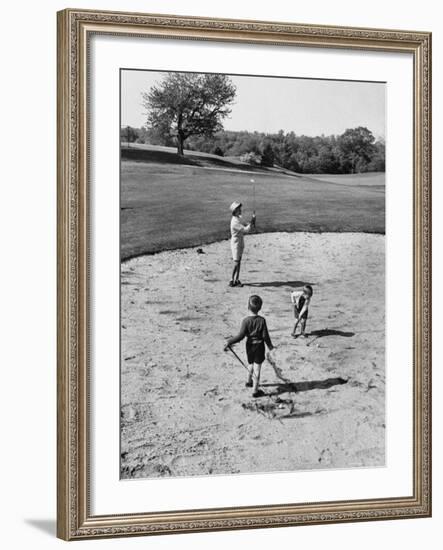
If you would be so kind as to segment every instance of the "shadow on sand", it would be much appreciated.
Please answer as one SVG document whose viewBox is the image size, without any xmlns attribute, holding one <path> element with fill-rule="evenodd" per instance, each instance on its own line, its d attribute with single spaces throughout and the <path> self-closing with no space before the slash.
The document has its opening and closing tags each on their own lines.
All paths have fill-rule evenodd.
<svg viewBox="0 0 443 550">
<path fill-rule="evenodd" d="M 276 388 L 272 391 L 267 395 L 279 395 L 285 393 L 308 391 L 318 389 L 328 389 L 336 385 L 342 385 L 347 383 L 347 380 L 339 377 L 322 380 L 299 382 L 292 382 L 272 384 L 261 384 L 262 387 Z"/>
<path fill-rule="evenodd" d="M 260 288 L 273 287 L 277 288 L 280 287 L 284 287 L 299 288 L 304 286 L 308 284 L 314 287 L 315 283 L 311 283 L 300 281 L 294 280 L 296 281 L 272 281 L 264 282 L 248 283 L 244 283 L 244 286 Z"/>
<path fill-rule="evenodd" d="M 354 332 L 346 331 L 342 331 L 333 329 L 329 329 L 327 328 L 325 329 L 315 330 L 310 332 L 308 336 L 313 336 L 317 338 L 319 338 L 327 336 L 332 336 L 351 337 L 355 335 L 355 333 Z"/>
<path fill-rule="evenodd" d="M 314 342 L 320 338 L 327 336 L 353 337 L 356 333 L 348 331 L 349 332 L 334 329 L 330 329 L 326 328 L 326 329 L 315 330 L 310 332 L 309 335 L 313 337 L 306 346 L 310 346 Z"/>
</svg>

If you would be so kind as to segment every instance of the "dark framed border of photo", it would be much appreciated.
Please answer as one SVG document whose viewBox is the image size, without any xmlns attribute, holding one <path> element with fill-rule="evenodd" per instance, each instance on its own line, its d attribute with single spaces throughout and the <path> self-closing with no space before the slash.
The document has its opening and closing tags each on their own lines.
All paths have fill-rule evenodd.
<svg viewBox="0 0 443 550">
<path fill-rule="evenodd" d="M 66 540 L 137 535 L 147 535 L 425 517 L 431 516 L 431 33 L 425 32 L 322 26 L 245 20 L 239 21 L 197 17 L 109 12 L 68 9 L 58 13 L 58 163 L 57 167 L 58 219 L 58 353 L 57 415 L 58 419 L 57 532 L 59 537 Z M 183 492 L 183 485 L 172 486 L 170 480 L 154 480 L 155 491 L 141 490 L 149 501 L 146 507 L 126 488 L 145 484 L 146 480 L 122 482 L 127 492 L 123 498 L 97 481 L 100 452 L 93 454 L 103 438 L 99 407 L 94 406 L 99 392 L 109 394 L 118 411 L 118 395 L 99 384 L 94 376 L 94 347 L 101 327 L 98 320 L 106 305 L 94 303 L 94 290 L 100 270 L 101 252 L 94 235 L 98 231 L 95 216 L 118 217 L 114 202 L 99 201 L 92 186 L 100 160 L 107 156 L 112 168 L 118 172 L 119 127 L 115 128 L 115 149 L 94 157 L 99 145 L 94 128 L 100 125 L 99 115 L 94 112 L 94 105 L 102 104 L 118 112 L 119 107 L 105 96 L 92 98 L 92 94 L 100 94 L 100 82 L 106 71 L 119 81 L 110 62 L 123 41 L 130 57 L 138 48 L 153 48 L 153 58 L 146 58 L 146 69 L 162 70 L 161 49 L 183 45 L 197 47 L 210 58 L 213 47 L 280 52 L 308 51 L 328 62 L 330 52 L 351 56 L 357 60 L 374 54 L 381 64 L 386 56 L 394 65 L 403 55 L 410 75 L 411 154 L 406 161 L 411 165 L 411 179 L 401 184 L 408 190 L 405 207 L 409 213 L 410 232 L 406 231 L 398 245 L 408 251 L 412 289 L 406 300 L 411 316 L 411 332 L 403 337 L 411 365 L 405 371 L 410 383 L 410 395 L 404 396 L 410 407 L 410 422 L 404 425 L 411 443 L 406 475 L 408 490 L 404 493 L 400 487 L 391 494 L 366 495 L 338 498 L 334 494 L 300 499 L 297 494 L 280 501 L 278 495 L 262 495 L 260 500 L 245 504 L 223 500 L 222 505 L 186 505 L 186 498 L 165 508 L 162 500 L 155 501 L 164 483 L 177 492 Z M 173 70 L 193 70 L 193 56 L 177 60 Z M 403 156 L 390 135 L 387 143 L 392 155 Z M 392 324 L 402 311 L 390 312 Z M 194 481 L 187 479 L 186 491 L 192 490 Z M 100 499 L 111 504 L 101 510 Z M 102 41 L 99 49 L 94 43 L 97 38 Z M 108 238 L 113 239 L 117 233 L 110 231 Z M 125 498 L 133 504 L 124 506 Z M 117 469 L 114 481 L 119 482 Z M 392 93 L 401 95 L 396 87 Z"/>
</svg>

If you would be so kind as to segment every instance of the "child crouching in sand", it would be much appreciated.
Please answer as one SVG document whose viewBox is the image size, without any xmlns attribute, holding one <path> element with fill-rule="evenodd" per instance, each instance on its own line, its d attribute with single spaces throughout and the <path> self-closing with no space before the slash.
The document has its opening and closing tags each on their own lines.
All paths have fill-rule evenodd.
<svg viewBox="0 0 443 550">
<path fill-rule="evenodd" d="M 299 323 L 301 327 L 301 335 L 307 337 L 305 332 L 306 328 L 306 324 L 308 316 L 308 309 L 313 292 L 312 286 L 308 284 L 303 287 L 302 291 L 295 291 L 291 293 L 291 301 L 293 305 L 294 313 L 296 320 L 294 328 L 291 335 L 295 338 L 296 336 L 296 330 Z"/>
<path fill-rule="evenodd" d="M 231 345 L 239 342 L 246 337 L 246 351 L 248 362 L 248 378 L 246 384 L 247 387 L 253 387 L 253 397 L 260 397 L 265 394 L 259 389 L 261 366 L 265 358 L 265 343 L 270 351 L 274 349 L 269 335 L 265 318 L 257 314 L 262 308 L 262 300 L 259 295 L 254 295 L 249 298 L 248 309 L 253 314 L 243 319 L 239 333 L 235 336 L 227 340 L 224 351 L 227 351 Z"/>
</svg>

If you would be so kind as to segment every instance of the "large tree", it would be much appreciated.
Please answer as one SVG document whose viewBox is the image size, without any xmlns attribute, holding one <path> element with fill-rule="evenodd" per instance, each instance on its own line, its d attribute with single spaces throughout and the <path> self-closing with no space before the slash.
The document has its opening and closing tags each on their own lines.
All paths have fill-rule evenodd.
<svg viewBox="0 0 443 550">
<path fill-rule="evenodd" d="M 176 139 L 178 155 L 184 156 L 184 143 L 187 138 L 194 135 L 212 136 L 216 132 L 222 129 L 222 120 L 230 114 L 229 106 L 234 102 L 236 87 L 226 75 L 186 73 L 169 73 L 159 84 L 152 86 L 149 92 L 142 94 L 143 104 L 147 110 L 147 128 L 161 134 L 166 138 L 172 136 Z"/>
<path fill-rule="evenodd" d="M 365 127 L 358 127 L 351 129 L 347 129 L 343 134 L 338 137 L 337 142 L 341 155 L 342 168 L 344 172 L 350 172 L 352 173 L 366 171 L 367 168 L 376 150 L 374 145 L 375 139 L 371 131 Z"/>
</svg>

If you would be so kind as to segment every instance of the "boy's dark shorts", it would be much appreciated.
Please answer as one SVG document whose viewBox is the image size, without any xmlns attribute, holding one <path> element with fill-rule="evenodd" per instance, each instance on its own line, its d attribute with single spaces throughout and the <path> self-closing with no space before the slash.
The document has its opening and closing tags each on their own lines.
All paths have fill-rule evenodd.
<svg viewBox="0 0 443 550">
<path fill-rule="evenodd" d="M 263 363 L 265 359 L 265 346 L 264 342 L 256 343 L 250 343 L 246 342 L 246 350 L 248 362 L 250 364 L 254 363 L 259 364 Z"/>
<path fill-rule="evenodd" d="M 302 308 L 298 309 L 296 305 L 294 303 L 294 315 L 297 319 L 299 318 L 299 314 Z M 308 310 L 306 310 L 302 316 L 301 319 L 307 320 L 308 316 Z"/>
</svg>

